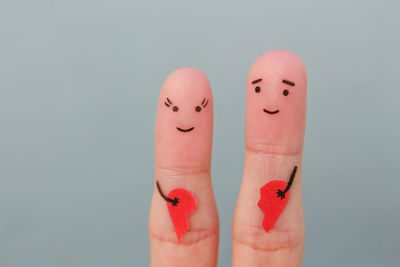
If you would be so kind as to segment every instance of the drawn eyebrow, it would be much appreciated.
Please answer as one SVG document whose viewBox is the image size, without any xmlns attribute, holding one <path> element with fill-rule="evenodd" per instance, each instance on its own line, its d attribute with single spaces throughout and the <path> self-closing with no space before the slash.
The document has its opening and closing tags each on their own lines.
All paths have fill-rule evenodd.
<svg viewBox="0 0 400 267">
<path fill-rule="evenodd" d="M 260 79 L 255 80 L 250 83 L 255 84 L 262 81 L 261 77 Z"/>
<path fill-rule="evenodd" d="M 295 86 L 295 83 L 284 79 L 283 81 L 282 79 L 282 82 L 291 86 Z"/>
<path fill-rule="evenodd" d="M 169 102 L 167 103 L 168 102 L 164 102 L 167 107 L 171 107 L 170 106 L 172 103 L 170 99 L 168 98 L 165 99 Z"/>
<path fill-rule="evenodd" d="M 209 101 L 209 100 L 204 98 L 202 103 L 201 104 L 203 107 L 204 109 L 206 107 Z M 206 100 L 208 101 L 205 101 Z"/>
</svg>

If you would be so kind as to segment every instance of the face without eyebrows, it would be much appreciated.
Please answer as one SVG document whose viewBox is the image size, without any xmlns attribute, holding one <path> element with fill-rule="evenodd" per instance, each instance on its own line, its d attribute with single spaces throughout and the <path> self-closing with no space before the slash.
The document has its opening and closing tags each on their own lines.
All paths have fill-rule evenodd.
<svg viewBox="0 0 400 267">
<path fill-rule="evenodd" d="M 280 50 L 276 50 L 264 54 L 257 59 L 251 68 L 248 76 L 247 85 L 246 128 L 246 145 L 250 146 L 254 149 L 272 149 L 276 152 L 294 153 L 300 151 L 302 142 L 297 142 L 303 139 L 304 135 L 306 104 L 306 93 L 307 81 L 305 68 L 301 59 L 292 52 Z"/>
<path fill-rule="evenodd" d="M 205 74 L 200 70 L 193 68 L 183 68 L 175 71 L 168 76 L 162 88 L 160 95 L 156 127 L 156 150 L 161 159 L 167 160 L 172 158 L 179 159 L 181 164 L 185 164 L 184 161 L 189 162 L 203 153 L 209 153 L 211 148 L 209 144 L 212 137 L 213 111 L 211 88 L 209 82 Z"/>
</svg>

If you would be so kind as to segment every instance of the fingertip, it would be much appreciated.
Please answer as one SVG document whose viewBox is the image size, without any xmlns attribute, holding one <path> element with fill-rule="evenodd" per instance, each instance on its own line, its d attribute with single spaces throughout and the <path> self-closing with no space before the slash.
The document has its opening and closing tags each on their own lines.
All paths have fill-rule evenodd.
<svg viewBox="0 0 400 267">
<path fill-rule="evenodd" d="M 307 77 L 306 68 L 304 63 L 302 59 L 295 53 L 291 51 L 287 50 L 273 50 L 263 54 L 257 58 L 251 67 L 249 73 L 247 83 L 251 83 L 253 81 L 252 78 L 257 77 L 257 75 L 263 74 L 266 76 L 266 80 L 271 84 L 273 81 L 271 80 L 278 77 L 277 84 L 279 84 L 282 80 L 291 78 L 295 80 L 296 88 L 300 88 L 301 92 L 306 92 L 307 88 Z"/>
<path fill-rule="evenodd" d="M 292 153 L 299 152 L 302 148 L 304 135 L 306 107 L 307 78 L 305 66 L 300 57 L 291 51 L 283 50 L 273 50 L 262 55 L 256 59 L 249 72 L 247 82 L 246 126 L 246 146 L 251 149 L 258 150 L 270 150 L 270 152 Z"/>
<path fill-rule="evenodd" d="M 204 92 L 209 91 L 211 92 L 211 89 L 209 81 L 205 73 L 201 70 L 197 68 L 193 67 L 183 67 L 178 69 L 177 69 L 168 75 L 162 87 L 161 93 L 165 92 L 166 94 L 170 90 L 174 90 L 174 93 L 178 93 L 180 90 L 187 91 L 188 87 L 192 90 L 200 90 Z"/>
<path fill-rule="evenodd" d="M 258 67 L 260 67 L 266 69 L 266 64 L 278 64 L 274 67 L 284 66 L 287 66 L 287 64 L 290 64 L 293 69 L 293 67 L 298 68 L 304 68 L 305 71 L 305 65 L 303 61 L 300 56 L 293 52 L 288 50 L 273 50 L 271 51 L 266 52 L 258 57 L 254 62 L 250 70 L 250 72 L 253 68 Z"/>
<path fill-rule="evenodd" d="M 199 69 L 191 67 L 186 67 L 175 70 L 167 77 L 161 89 L 157 115 L 155 140 L 156 146 L 156 163 L 165 167 L 187 167 L 206 168 L 210 163 L 212 137 L 213 119 L 213 104 L 211 87 L 207 77 L 204 72 Z"/>
</svg>

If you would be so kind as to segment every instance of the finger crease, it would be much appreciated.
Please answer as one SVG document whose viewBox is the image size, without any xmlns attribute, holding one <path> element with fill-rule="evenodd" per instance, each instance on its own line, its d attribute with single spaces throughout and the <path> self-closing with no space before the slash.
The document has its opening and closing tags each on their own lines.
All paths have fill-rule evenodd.
<svg viewBox="0 0 400 267">
<path fill-rule="evenodd" d="M 217 234 L 218 233 L 218 229 L 200 229 L 192 230 L 191 228 L 190 232 L 195 232 L 198 237 L 193 239 L 189 241 L 183 241 L 179 244 L 177 240 L 173 240 L 168 238 L 164 238 L 158 235 L 157 235 L 151 231 L 149 232 L 151 237 L 152 237 L 158 241 L 163 243 L 174 244 L 172 245 L 190 246 L 201 242 Z"/>
<path fill-rule="evenodd" d="M 258 246 L 249 242 L 246 242 L 242 240 L 235 238 L 233 238 L 233 241 L 239 244 L 250 248 L 257 251 L 268 252 L 275 252 L 285 250 L 293 250 L 301 246 L 304 243 L 301 241 L 293 241 L 283 245 L 270 247 L 264 247 Z"/>
<path fill-rule="evenodd" d="M 269 150 L 262 149 L 258 149 L 247 147 L 245 148 L 246 152 L 250 152 L 258 155 L 277 156 L 296 156 L 300 154 L 301 154 L 302 151 L 287 152 L 283 152 L 271 149 Z"/>
</svg>

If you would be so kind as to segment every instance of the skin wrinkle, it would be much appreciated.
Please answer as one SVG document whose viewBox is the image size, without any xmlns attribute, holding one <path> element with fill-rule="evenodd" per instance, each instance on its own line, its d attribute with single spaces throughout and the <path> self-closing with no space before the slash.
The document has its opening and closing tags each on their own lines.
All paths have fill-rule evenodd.
<svg viewBox="0 0 400 267">
<path fill-rule="evenodd" d="M 263 151 L 247 147 L 245 149 L 246 152 L 252 153 L 256 155 L 267 156 L 297 156 L 302 154 L 302 151 L 297 151 L 289 153 L 285 153 L 274 151 Z"/>
<path fill-rule="evenodd" d="M 303 145 L 299 148 L 292 151 L 291 147 L 287 146 L 283 146 L 266 143 L 258 142 L 258 143 L 250 145 L 246 143 L 245 145 L 245 149 L 249 151 L 254 151 L 252 152 L 258 153 L 276 155 L 290 155 L 288 156 L 301 154 L 303 151 Z"/>
<path fill-rule="evenodd" d="M 275 173 L 272 177 L 276 175 L 277 177 L 283 175 L 282 178 L 276 180 L 283 180 L 287 182 L 290 175 L 290 171 L 285 174 L 280 174 L 282 169 L 286 173 L 286 164 L 292 165 L 292 162 L 297 162 L 301 165 L 302 160 L 298 158 L 301 154 L 301 151 L 293 155 L 287 155 L 266 153 L 257 151 L 255 152 L 246 149 L 245 152 L 246 157 L 245 160 L 245 166 L 252 162 L 252 171 L 257 170 L 258 176 L 264 177 L 272 174 L 272 172 Z M 292 192 L 296 190 L 297 179 L 294 179 L 293 185 L 290 191 Z M 253 189 L 259 194 L 260 188 L 256 187 L 252 188 L 246 188 L 249 190 Z M 246 168 L 244 171 L 244 175 L 251 175 Z"/>
<path fill-rule="evenodd" d="M 246 231 L 242 231 L 242 235 L 247 235 L 251 236 L 258 235 L 265 232 L 261 231 L 263 230 L 263 227 L 258 224 L 247 224 L 246 227 L 247 225 L 246 229 L 254 229 L 252 230 Z M 282 232 L 286 233 L 295 232 L 301 230 L 302 230 L 299 226 L 299 229 L 283 229 L 285 228 L 280 229 L 276 227 L 275 228 L 271 230 L 273 235 L 274 230 L 276 232 Z M 300 217 L 299 215 L 298 217 Z"/>
<path fill-rule="evenodd" d="M 179 244 L 176 238 L 176 233 L 172 225 L 172 222 L 168 222 L 169 227 L 164 227 L 160 228 L 150 224 L 149 231 L 150 238 L 154 237 L 155 238 L 160 241 L 167 242 L 178 246 L 187 244 L 188 245 L 197 243 L 204 239 L 206 239 L 209 237 L 215 236 L 215 238 L 218 238 L 219 226 L 217 221 L 210 224 L 204 224 L 205 227 L 195 228 L 193 226 L 188 229 L 185 233 L 184 237 L 181 244 Z M 189 226 L 193 223 L 189 222 Z M 202 192 L 197 192 L 200 194 Z M 155 196 L 158 197 L 162 196 Z"/>
<path fill-rule="evenodd" d="M 199 236 L 190 241 L 183 241 L 179 244 L 176 238 L 176 234 L 175 231 L 170 231 L 169 233 L 165 233 L 165 232 L 161 235 L 156 234 L 152 229 L 149 229 L 149 233 L 151 237 L 152 237 L 158 241 L 164 243 L 169 243 L 174 245 L 183 246 L 189 246 L 197 244 L 201 242 L 206 239 L 213 237 L 217 234 L 219 230 L 218 227 L 213 227 L 209 229 L 201 229 L 203 228 L 195 229 L 190 229 L 184 234 L 192 237 L 193 233 Z M 167 236 L 167 235 L 172 237 L 170 238 L 161 237 L 163 236 Z"/>
<path fill-rule="evenodd" d="M 286 225 L 292 225 L 291 228 L 286 228 L 275 227 L 270 230 L 268 238 L 266 235 L 262 225 L 258 224 L 243 223 L 238 227 L 239 231 L 233 231 L 233 240 L 258 250 L 277 250 L 277 248 L 289 248 L 296 247 L 304 242 L 305 224 L 303 223 L 293 223 L 296 222 L 303 222 L 302 210 L 296 210 L 289 214 L 285 214 L 279 219 Z M 268 243 L 263 241 L 268 240 Z"/>
<path fill-rule="evenodd" d="M 256 251 L 267 252 L 272 252 L 274 253 L 279 252 L 283 250 L 295 250 L 301 246 L 303 246 L 303 241 L 293 244 L 295 245 L 286 246 L 271 248 L 264 248 L 258 247 L 248 243 L 240 241 L 235 238 L 233 238 L 233 242 L 235 242 L 239 244 L 240 245 L 248 247 Z"/>
<path fill-rule="evenodd" d="M 272 238 L 263 246 L 259 245 L 260 242 L 255 242 L 262 240 L 266 238 L 264 229 L 263 229 L 262 225 L 252 225 L 254 226 L 246 225 L 244 228 L 242 225 L 241 229 L 254 229 L 245 232 L 243 231 L 240 233 L 234 233 L 232 237 L 233 241 L 247 246 L 256 250 L 265 251 L 275 251 L 284 248 L 289 249 L 293 249 L 299 247 L 304 241 L 304 237 L 305 227 L 303 223 L 302 225 L 295 229 L 280 229 L 276 227 L 270 230 L 270 239 L 272 235 Z M 274 236 L 279 236 L 280 241 Z"/>
<path fill-rule="evenodd" d="M 186 175 L 189 176 L 193 175 L 206 174 L 210 174 L 210 168 L 199 168 L 188 166 L 179 166 L 169 167 L 157 165 L 156 167 L 157 169 L 158 174 L 160 174 L 163 178 L 174 177 L 178 177 Z"/>
</svg>

